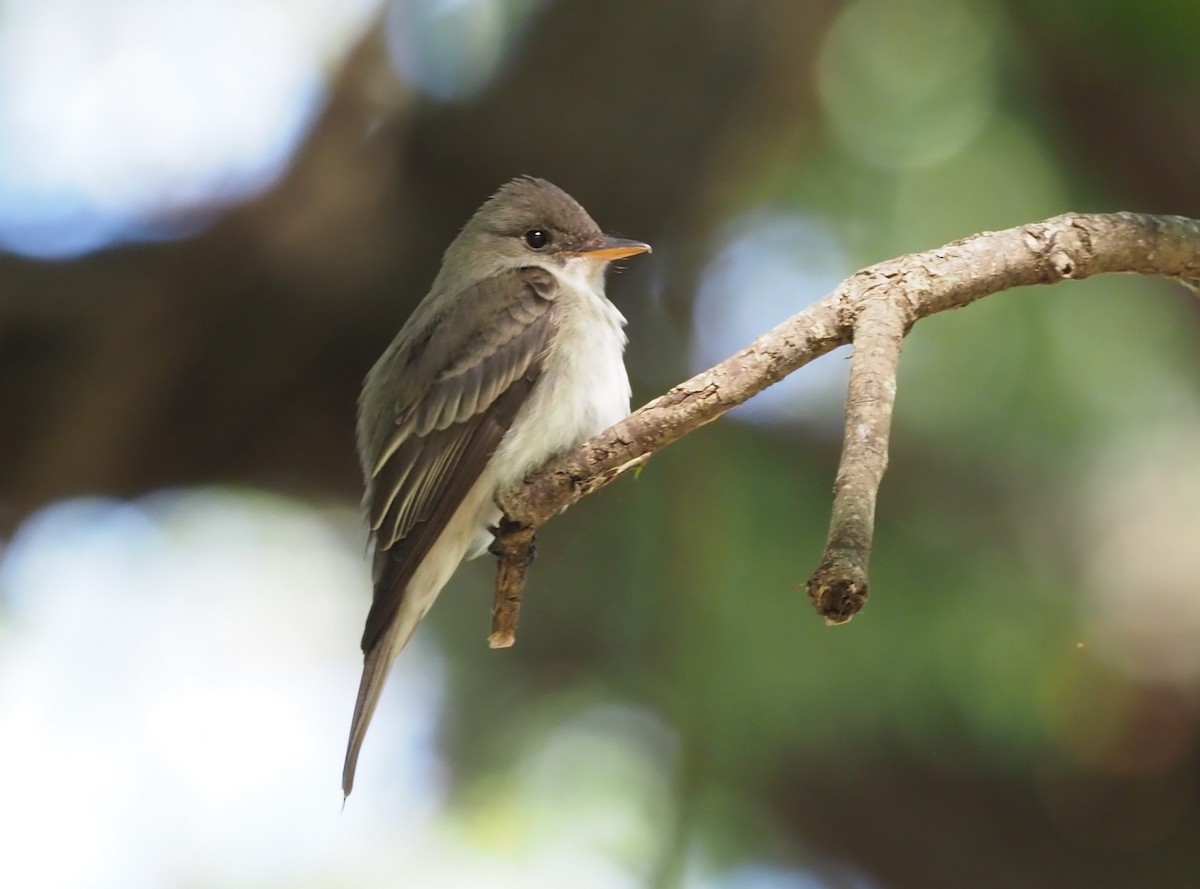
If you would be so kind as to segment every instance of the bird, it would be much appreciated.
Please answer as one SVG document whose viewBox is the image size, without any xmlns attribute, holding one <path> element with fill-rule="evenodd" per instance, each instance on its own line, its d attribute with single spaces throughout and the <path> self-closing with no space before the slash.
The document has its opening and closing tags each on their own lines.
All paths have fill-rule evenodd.
<svg viewBox="0 0 1200 889">
<path fill-rule="evenodd" d="M 652 251 L 648 243 L 605 235 L 578 201 L 545 179 L 523 175 L 504 184 L 472 215 L 446 250 L 431 289 L 366 376 L 358 403 L 357 438 L 372 556 L 373 597 L 361 641 L 364 662 L 342 774 L 343 797 L 351 794 L 361 746 L 392 664 L 461 562 L 486 551 L 501 515 L 494 495 L 521 482 L 529 472 L 624 418 L 630 411 L 631 388 L 623 360 L 626 318 L 605 295 L 605 273 L 611 261 Z"/>
</svg>

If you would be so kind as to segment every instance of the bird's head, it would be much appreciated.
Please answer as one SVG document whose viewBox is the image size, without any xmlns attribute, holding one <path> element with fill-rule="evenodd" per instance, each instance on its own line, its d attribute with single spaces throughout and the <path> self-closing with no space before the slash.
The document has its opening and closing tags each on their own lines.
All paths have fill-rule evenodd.
<svg viewBox="0 0 1200 889">
<path fill-rule="evenodd" d="M 568 194 L 548 181 L 532 177 L 520 177 L 505 184 L 480 207 L 447 250 L 446 264 L 472 268 L 476 276 L 483 277 L 508 268 L 535 265 L 551 268 L 564 266 L 580 259 L 600 273 L 610 261 L 652 250 L 647 243 L 605 235 L 584 208 Z"/>
</svg>

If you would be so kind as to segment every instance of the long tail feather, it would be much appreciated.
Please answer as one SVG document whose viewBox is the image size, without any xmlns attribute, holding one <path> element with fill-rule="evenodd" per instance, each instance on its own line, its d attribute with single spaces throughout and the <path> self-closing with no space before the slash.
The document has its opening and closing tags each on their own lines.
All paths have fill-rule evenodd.
<svg viewBox="0 0 1200 889">
<path fill-rule="evenodd" d="M 352 791 L 359 754 L 369 725 L 386 682 L 390 667 L 396 655 L 407 643 L 424 614 L 423 610 L 409 609 L 409 613 L 402 616 L 365 656 L 364 666 L 354 710 L 342 777 L 342 786 L 344 797 L 348 797 Z"/>
<path fill-rule="evenodd" d="M 486 470 L 472 487 L 410 575 L 400 577 L 405 585 L 396 611 L 374 639 L 368 631 L 364 667 L 354 712 L 342 778 L 343 793 L 348 797 L 352 789 L 359 752 L 392 663 L 405 646 L 443 587 L 447 583 L 466 553 L 477 530 L 498 519 L 499 511 L 491 502 L 495 484 Z"/>
</svg>

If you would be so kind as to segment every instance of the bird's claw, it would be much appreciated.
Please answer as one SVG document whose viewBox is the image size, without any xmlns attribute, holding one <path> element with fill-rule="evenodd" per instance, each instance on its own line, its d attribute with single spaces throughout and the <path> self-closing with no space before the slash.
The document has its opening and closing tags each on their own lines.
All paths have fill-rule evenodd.
<svg viewBox="0 0 1200 889">
<path fill-rule="evenodd" d="M 500 529 L 496 526 L 491 526 L 487 529 L 493 534 L 494 538 L 487 551 L 496 558 L 507 558 L 513 555 L 508 545 L 501 542 Z M 537 554 L 536 535 L 532 535 L 525 556 L 524 567 L 529 567 L 535 559 Z"/>
</svg>

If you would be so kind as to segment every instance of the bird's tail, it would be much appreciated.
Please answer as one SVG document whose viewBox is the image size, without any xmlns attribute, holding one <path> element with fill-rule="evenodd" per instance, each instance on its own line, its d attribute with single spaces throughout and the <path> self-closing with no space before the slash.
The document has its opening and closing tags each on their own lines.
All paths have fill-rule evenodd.
<svg viewBox="0 0 1200 889">
<path fill-rule="evenodd" d="M 342 777 L 342 786 L 344 797 L 348 797 L 352 791 L 358 758 L 364 738 L 388 676 L 389 669 L 397 654 L 408 642 L 424 614 L 424 610 L 410 608 L 403 611 L 394 624 L 365 655 L 363 671 L 354 711 Z"/>
<path fill-rule="evenodd" d="M 353 717 L 343 772 L 342 788 L 347 797 L 351 792 L 358 758 L 365 734 L 380 697 L 391 665 L 462 560 L 479 525 L 492 523 L 491 513 L 500 511 L 490 502 L 496 484 L 485 470 L 467 495 L 407 581 L 396 613 L 379 637 L 370 643 L 365 655 L 364 667 Z"/>
</svg>

